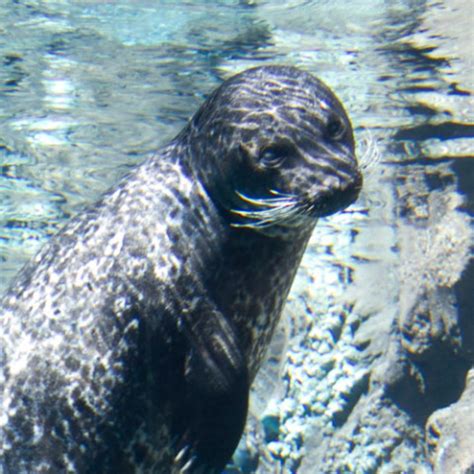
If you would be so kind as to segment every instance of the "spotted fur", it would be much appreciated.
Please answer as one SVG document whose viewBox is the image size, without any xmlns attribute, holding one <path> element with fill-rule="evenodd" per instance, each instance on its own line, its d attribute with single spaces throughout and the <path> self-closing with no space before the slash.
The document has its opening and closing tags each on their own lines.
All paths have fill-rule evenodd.
<svg viewBox="0 0 474 474">
<path fill-rule="evenodd" d="M 341 210 L 356 198 L 361 186 L 350 122 L 335 95 L 315 77 L 293 67 L 267 66 L 249 70 L 226 81 L 207 100 L 183 131 L 170 143 L 120 181 L 100 201 L 71 220 L 18 275 L 0 303 L 0 474 L 59 473 L 218 473 L 233 453 L 244 427 L 249 387 L 262 361 L 307 242 L 318 217 Z"/>
</svg>

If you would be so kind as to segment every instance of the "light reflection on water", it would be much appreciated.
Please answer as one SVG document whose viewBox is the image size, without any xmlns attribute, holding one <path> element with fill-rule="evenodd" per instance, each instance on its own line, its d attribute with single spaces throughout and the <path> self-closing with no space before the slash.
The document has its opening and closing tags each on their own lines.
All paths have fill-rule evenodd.
<svg viewBox="0 0 474 474">
<path fill-rule="evenodd" d="M 472 182 L 458 176 L 472 176 L 472 165 L 461 157 L 472 156 L 473 104 L 462 66 L 443 49 L 444 56 L 435 53 L 438 39 L 425 36 L 420 25 L 430 24 L 430 2 L 411 0 L 396 2 L 370 1 L 325 1 L 301 0 L 285 1 L 134 1 L 24 1 L 0 4 L 0 30 L 5 40 L 0 43 L 0 292 L 21 266 L 73 213 L 94 200 L 132 166 L 175 135 L 206 96 L 225 77 L 248 66 L 273 62 L 299 65 L 321 77 L 334 89 L 350 113 L 359 142 L 370 133 L 371 139 L 380 157 L 367 167 L 364 191 L 353 211 L 320 223 L 295 286 L 291 315 L 299 310 L 298 290 L 308 299 L 324 298 L 328 285 L 334 286 L 334 297 L 344 294 L 345 282 L 336 290 L 341 266 L 360 276 L 353 285 L 361 312 L 374 313 L 389 302 L 395 312 L 399 288 L 397 269 L 401 264 L 398 232 L 406 223 L 426 224 L 430 210 L 430 192 L 467 193 Z M 323 275 L 310 291 L 305 288 L 318 272 Z M 374 281 L 381 287 L 377 297 L 370 294 Z M 472 213 L 472 191 L 464 205 Z M 446 34 L 444 46 L 457 37 Z"/>
</svg>

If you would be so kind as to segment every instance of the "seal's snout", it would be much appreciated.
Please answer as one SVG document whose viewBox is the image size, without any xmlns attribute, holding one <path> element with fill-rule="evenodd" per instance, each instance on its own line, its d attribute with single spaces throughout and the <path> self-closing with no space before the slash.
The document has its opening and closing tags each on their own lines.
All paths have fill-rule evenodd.
<svg viewBox="0 0 474 474">
<path fill-rule="evenodd" d="M 327 176 L 323 182 L 312 187 L 309 191 L 308 199 L 313 202 L 312 209 L 316 217 L 325 217 L 345 209 L 356 201 L 362 188 L 363 178 L 359 169 L 355 166 L 351 169 L 351 173 L 348 175 L 344 173 L 344 176 Z"/>
<path fill-rule="evenodd" d="M 337 190 L 338 196 L 337 200 L 342 204 L 337 210 L 342 210 L 354 203 L 357 199 L 359 195 L 362 188 L 363 180 L 362 174 L 359 169 L 355 169 L 352 180 L 345 182 L 343 186 Z"/>
</svg>

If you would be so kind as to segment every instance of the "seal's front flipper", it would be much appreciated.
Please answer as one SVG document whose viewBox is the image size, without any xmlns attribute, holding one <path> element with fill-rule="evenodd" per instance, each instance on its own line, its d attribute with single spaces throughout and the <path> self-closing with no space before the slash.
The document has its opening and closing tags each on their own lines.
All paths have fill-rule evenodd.
<svg viewBox="0 0 474 474">
<path fill-rule="evenodd" d="M 180 467 L 182 473 L 220 473 L 230 459 L 238 443 L 244 428 L 248 405 L 249 385 L 247 369 L 243 355 L 239 349 L 235 332 L 230 325 L 219 313 L 212 312 L 199 320 L 188 324 L 185 331 L 189 349 L 185 362 L 183 392 L 180 396 L 184 398 L 180 412 L 174 414 L 172 428 L 173 434 L 178 443 L 175 464 Z"/>
</svg>

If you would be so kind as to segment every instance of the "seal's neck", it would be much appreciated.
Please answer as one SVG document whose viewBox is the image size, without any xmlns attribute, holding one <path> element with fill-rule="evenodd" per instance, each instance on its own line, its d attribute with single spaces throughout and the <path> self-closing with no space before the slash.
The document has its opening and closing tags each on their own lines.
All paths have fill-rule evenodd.
<svg viewBox="0 0 474 474">
<path fill-rule="evenodd" d="M 192 223 L 192 246 L 184 248 L 180 251 L 193 260 L 193 264 L 199 284 L 203 284 L 208 295 L 216 308 L 234 328 L 241 350 L 245 355 L 252 379 L 259 366 L 279 318 L 298 267 L 312 231 L 313 225 L 282 229 L 277 232 L 262 232 L 254 228 L 234 227 L 235 217 L 211 191 L 202 178 L 201 174 L 207 171 L 186 160 L 186 151 L 181 149 L 178 162 L 184 174 L 195 186 L 195 200 L 189 203 L 187 210 L 187 221 Z"/>
<path fill-rule="evenodd" d="M 222 243 L 222 252 L 219 252 L 220 258 L 215 260 L 206 273 L 207 286 L 217 307 L 235 324 L 242 348 L 248 348 L 246 356 L 249 364 L 251 378 L 253 378 L 264 356 L 264 352 L 277 324 L 289 291 L 311 233 L 311 228 L 302 233 L 293 235 L 291 239 L 284 239 L 264 236 L 252 230 L 240 229 L 230 229 L 226 239 Z"/>
</svg>

